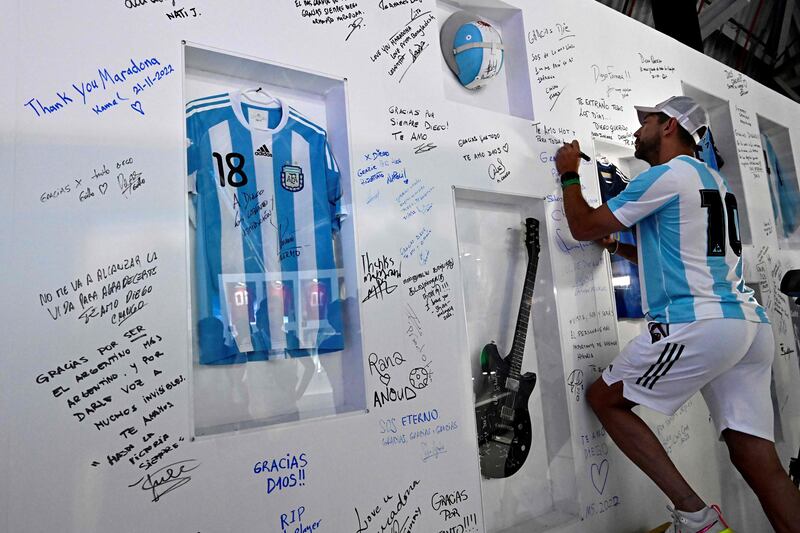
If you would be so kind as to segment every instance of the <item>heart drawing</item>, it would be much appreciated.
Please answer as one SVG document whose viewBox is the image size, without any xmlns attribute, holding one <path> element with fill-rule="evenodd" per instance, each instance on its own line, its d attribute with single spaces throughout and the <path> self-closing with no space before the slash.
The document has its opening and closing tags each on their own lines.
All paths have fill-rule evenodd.
<svg viewBox="0 0 800 533">
<path fill-rule="evenodd" d="M 145 114 L 143 110 L 141 101 L 138 100 L 133 103 L 130 104 L 130 107 L 134 110 L 143 115 Z"/>
<path fill-rule="evenodd" d="M 609 472 L 609 463 L 607 459 L 604 459 L 600 464 L 594 463 L 591 466 L 591 478 L 594 488 L 602 495 L 605 488 Z"/>
<path fill-rule="evenodd" d="M 107 181 L 99 185 L 99 191 L 101 192 L 104 196 L 108 187 Z"/>
</svg>

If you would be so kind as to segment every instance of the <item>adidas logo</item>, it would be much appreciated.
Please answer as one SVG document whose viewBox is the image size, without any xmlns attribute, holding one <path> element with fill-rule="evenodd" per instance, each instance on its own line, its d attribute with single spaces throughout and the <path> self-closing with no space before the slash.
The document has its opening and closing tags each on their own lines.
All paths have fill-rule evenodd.
<svg viewBox="0 0 800 533">
<path fill-rule="evenodd" d="M 272 154 L 266 145 L 266 143 L 259 148 L 255 151 L 255 155 L 257 156 L 261 156 L 272 157 Z"/>
</svg>

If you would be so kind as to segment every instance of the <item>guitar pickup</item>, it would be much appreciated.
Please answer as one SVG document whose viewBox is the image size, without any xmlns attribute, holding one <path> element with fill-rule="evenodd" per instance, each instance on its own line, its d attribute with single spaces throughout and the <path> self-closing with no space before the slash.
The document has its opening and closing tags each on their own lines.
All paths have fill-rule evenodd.
<svg viewBox="0 0 800 533">
<path fill-rule="evenodd" d="M 515 392 L 519 390 L 519 382 L 517 379 L 508 377 L 505 380 L 505 386 L 508 390 L 513 391 Z"/>
<path fill-rule="evenodd" d="M 495 435 L 492 439 L 493 441 L 501 443 L 506 445 L 510 445 L 513 443 L 513 439 L 511 438 L 499 435 Z"/>
<path fill-rule="evenodd" d="M 501 418 L 505 419 L 506 420 L 513 421 L 515 412 L 513 408 L 510 408 L 506 406 L 502 406 L 501 409 Z"/>
</svg>

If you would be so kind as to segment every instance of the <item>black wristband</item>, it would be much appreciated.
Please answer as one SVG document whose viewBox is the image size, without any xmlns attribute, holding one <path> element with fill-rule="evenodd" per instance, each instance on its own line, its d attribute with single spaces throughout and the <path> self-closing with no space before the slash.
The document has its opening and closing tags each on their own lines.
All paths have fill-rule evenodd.
<svg viewBox="0 0 800 533">
<path fill-rule="evenodd" d="M 562 187 L 573 184 L 580 184 L 580 177 L 578 173 L 574 171 L 567 171 L 561 175 L 560 179 Z"/>
</svg>

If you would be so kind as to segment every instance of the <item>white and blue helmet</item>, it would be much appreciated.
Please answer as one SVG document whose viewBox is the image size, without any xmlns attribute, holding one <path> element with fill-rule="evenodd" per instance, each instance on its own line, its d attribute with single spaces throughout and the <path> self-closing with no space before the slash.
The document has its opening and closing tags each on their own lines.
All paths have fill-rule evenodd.
<svg viewBox="0 0 800 533">
<path fill-rule="evenodd" d="M 463 86 L 469 89 L 475 89 L 484 85 L 499 73 L 503 64 L 504 49 L 500 34 L 492 25 L 473 14 L 463 11 L 459 11 L 452 14 L 442 25 L 440 36 L 441 49 L 446 62 Z"/>
</svg>

